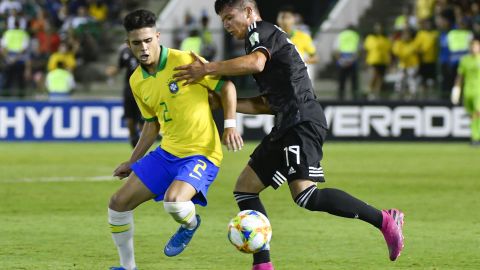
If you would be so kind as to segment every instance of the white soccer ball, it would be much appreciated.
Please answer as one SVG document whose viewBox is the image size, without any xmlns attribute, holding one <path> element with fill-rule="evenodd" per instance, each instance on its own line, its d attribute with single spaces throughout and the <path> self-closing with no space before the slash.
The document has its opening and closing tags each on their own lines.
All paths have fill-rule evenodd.
<svg viewBox="0 0 480 270">
<path fill-rule="evenodd" d="M 228 225 L 228 238 L 233 245 L 240 251 L 246 253 L 255 253 L 263 249 L 271 241 L 272 231 L 270 223 L 267 217 L 258 211 L 252 210 L 245 210 L 240 212 L 232 219 Z"/>
</svg>

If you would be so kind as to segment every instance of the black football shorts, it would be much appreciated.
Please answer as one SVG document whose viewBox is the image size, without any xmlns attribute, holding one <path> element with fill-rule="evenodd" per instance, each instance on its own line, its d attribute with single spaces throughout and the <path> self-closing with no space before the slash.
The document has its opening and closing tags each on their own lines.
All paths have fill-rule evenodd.
<svg viewBox="0 0 480 270">
<path fill-rule="evenodd" d="M 317 182 L 325 182 L 323 169 L 320 164 L 323 156 L 322 146 L 326 136 L 327 130 L 311 122 L 302 122 L 286 131 L 282 137 L 272 140 L 272 133 L 266 136 L 250 156 L 249 166 L 253 169 L 265 186 L 271 186 L 276 189 L 286 182 L 290 183 L 291 181 L 301 179 L 308 179 Z"/>
</svg>

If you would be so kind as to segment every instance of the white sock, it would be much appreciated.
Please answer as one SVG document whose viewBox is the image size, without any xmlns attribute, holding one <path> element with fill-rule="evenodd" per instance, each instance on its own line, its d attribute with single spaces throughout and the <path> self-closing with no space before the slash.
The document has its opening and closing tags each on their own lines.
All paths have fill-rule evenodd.
<svg viewBox="0 0 480 270">
<path fill-rule="evenodd" d="M 166 211 L 173 217 L 175 221 L 182 224 L 182 226 L 188 229 L 194 229 L 197 225 L 197 220 L 195 214 L 195 205 L 190 200 L 186 202 L 164 202 L 164 207 Z"/>
<path fill-rule="evenodd" d="M 133 218 L 133 211 L 118 212 L 109 208 L 108 211 L 108 219 L 110 226 L 113 240 L 117 248 L 120 259 L 121 266 L 128 270 L 132 270 L 136 267 L 134 255 L 133 236 L 134 229 Z"/>
</svg>

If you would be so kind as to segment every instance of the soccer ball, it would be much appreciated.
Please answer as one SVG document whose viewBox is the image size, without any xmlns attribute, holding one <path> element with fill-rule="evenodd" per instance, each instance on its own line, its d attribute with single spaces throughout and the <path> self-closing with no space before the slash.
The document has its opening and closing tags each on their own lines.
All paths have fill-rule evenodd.
<svg viewBox="0 0 480 270">
<path fill-rule="evenodd" d="M 271 241 L 272 231 L 270 223 L 267 217 L 258 211 L 252 210 L 245 210 L 240 212 L 232 219 L 228 225 L 228 238 L 233 245 L 240 251 L 246 253 L 255 253 L 263 249 Z"/>
</svg>

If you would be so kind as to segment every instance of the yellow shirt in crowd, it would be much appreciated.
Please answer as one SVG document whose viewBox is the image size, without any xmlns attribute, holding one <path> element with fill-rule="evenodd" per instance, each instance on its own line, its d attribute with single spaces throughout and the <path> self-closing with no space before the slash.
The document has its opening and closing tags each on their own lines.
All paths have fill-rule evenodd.
<svg viewBox="0 0 480 270">
<path fill-rule="evenodd" d="M 415 38 L 415 43 L 421 58 L 421 63 L 436 63 L 438 56 L 438 41 L 439 33 L 436 31 L 432 31 L 420 30 L 417 34 Z"/>
<path fill-rule="evenodd" d="M 367 36 L 364 43 L 364 48 L 367 52 L 366 61 L 368 65 L 386 65 L 390 64 L 391 59 L 390 55 L 391 45 L 392 47 L 390 40 L 386 36 L 380 35 L 374 35 L 372 34 Z"/>
<path fill-rule="evenodd" d="M 73 53 L 66 53 L 54 52 L 49 58 L 47 66 L 48 71 L 51 71 L 57 68 L 57 63 L 59 62 L 63 62 L 65 66 L 65 68 L 69 70 L 69 71 L 73 71 L 74 70 L 76 66 L 76 62 L 75 57 Z"/>
<path fill-rule="evenodd" d="M 296 31 L 293 31 L 290 37 L 291 42 L 295 45 L 298 51 L 303 58 L 314 55 L 316 51 L 312 38 L 308 34 L 304 32 L 299 30 L 294 30 Z"/>
<path fill-rule="evenodd" d="M 408 68 L 415 67 L 419 65 L 419 58 L 418 56 L 416 43 L 412 40 L 413 41 L 407 41 L 399 40 L 394 42 L 393 48 L 392 50 L 394 55 L 398 58 L 399 62 L 399 67 L 402 68 Z"/>
</svg>

